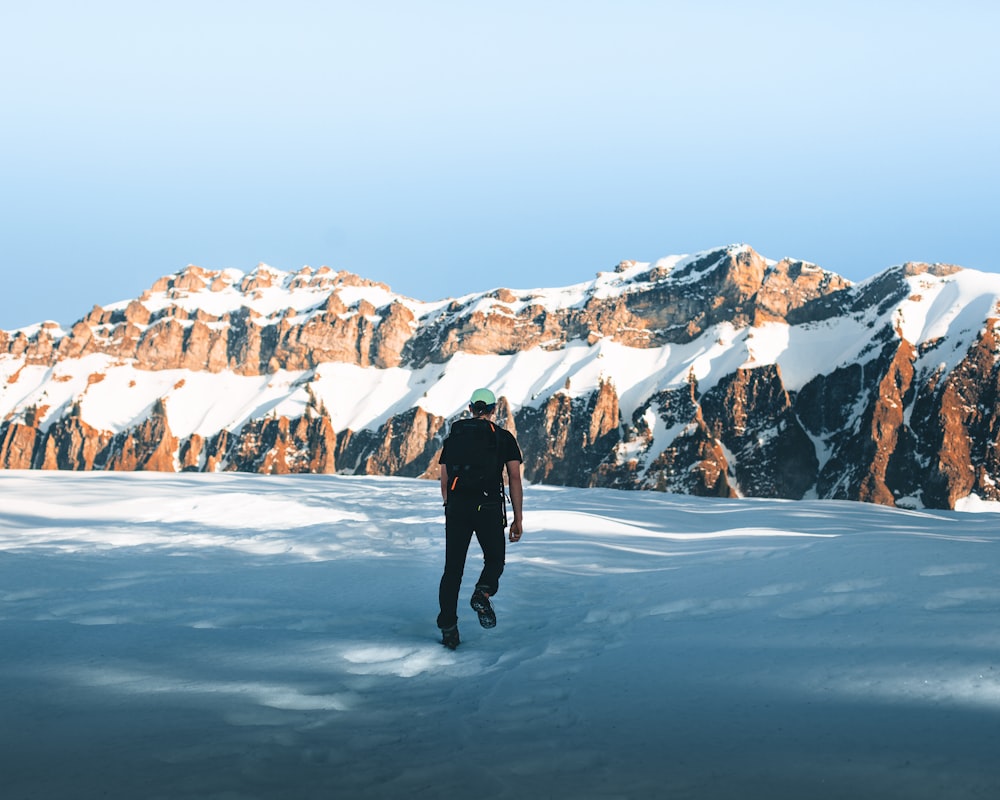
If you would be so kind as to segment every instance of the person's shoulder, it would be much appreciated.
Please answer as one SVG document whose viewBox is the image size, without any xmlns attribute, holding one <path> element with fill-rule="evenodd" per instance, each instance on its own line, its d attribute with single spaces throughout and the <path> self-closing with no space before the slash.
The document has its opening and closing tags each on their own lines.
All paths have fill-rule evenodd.
<svg viewBox="0 0 1000 800">
<path fill-rule="evenodd" d="M 498 428 L 500 435 L 501 448 L 505 451 L 505 461 L 515 460 L 522 461 L 523 457 L 518 443 L 514 434 L 505 428 Z"/>
</svg>

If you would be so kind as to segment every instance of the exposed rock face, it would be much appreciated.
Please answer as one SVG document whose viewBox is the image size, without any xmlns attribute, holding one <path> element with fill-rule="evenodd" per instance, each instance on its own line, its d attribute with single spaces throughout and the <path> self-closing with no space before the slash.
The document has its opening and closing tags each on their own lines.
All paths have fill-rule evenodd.
<svg viewBox="0 0 1000 800">
<path fill-rule="evenodd" d="M 231 471 L 259 472 L 269 474 L 314 473 L 335 473 L 336 436 L 328 418 L 303 416 L 292 420 L 280 417 L 252 421 L 243 428 L 239 435 L 225 442 L 225 449 L 220 448 L 225 469 Z"/>
<path fill-rule="evenodd" d="M 4 423 L 0 440 L 0 467 L 7 469 L 29 469 L 33 467 L 33 456 L 39 432 L 35 426 L 15 423 Z"/>
<path fill-rule="evenodd" d="M 621 425 L 617 393 L 609 383 L 602 382 L 596 392 L 586 397 L 573 399 L 564 393 L 555 393 L 539 409 L 529 408 L 516 415 L 516 426 L 519 436 L 519 443 L 525 456 L 524 475 L 531 481 L 560 485 L 593 486 L 599 483 L 598 475 L 601 464 L 610 458 L 621 435 Z"/>
<path fill-rule="evenodd" d="M 176 471 L 178 466 L 174 457 L 179 445 L 177 439 L 171 434 L 163 402 L 158 402 L 154 407 L 150 417 L 134 428 L 116 436 L 110 446 L 105 468 L 110 470 L 141 471 Z"/>
<path fill-rule="evenodd" d="M 347 447 L 348 457 L 354 455 L 356 462 L 361 465 L 360 473 L 368 474 L 388 474 L 409 477 L 417 477 L 425 471 L 427 463 L 439 456 L 443 438 L 441 434 L 445 420 L 429 414 L 422 409 L 417 408 L 403 414 L 393 417 L 378 430 L 367 446 L 353 452 Z M 362 442 L 354 437 L 355 447 Z"/>
<path fill-rule="evenodd" d="M 990 318 L 976 342 L 955 370 L 945 377 L 938 390 L 932 382 L 923 386 L 914 404 L 913 426 L 917 428 L 917 444 L 912 445 L 918 465 L 927 464 L 930 469 L 924 494 L 928 505 L 947 508 L 953 507 L 955 500 L 973 493 L 992 499 L 998 497 L 997 477 L 1000 473 L 1000 419 L 998 415 L 1000 379 L 1000 338 L 997 331 L 998 320 Z"/>
<path fill-rule="evenodd" d="M 97 429 L 81 420 L 78 413 L 60 419 L 52 426 L 44 437 L 40 452 L 41 462 L 32 465 L 45 469 L 88 470 L 107 467 L 108 447 L 115 438 L 112 434 Z"/>
<path fill-rule="evenodd" d="M 619 446 L 618 470 L 606 469 L 603 476 L 610 478 L 608 485 L 618 488 L 641 488 L 700 496 L 737 497 L 733 486 L 735 479 L 721 444 L 710 432 L 698 400 L 697 382 L 691 378 L 683 388 L 658 392 L 634 413 L 631 426 L 626 426 L 625 439 Z M 669 433 L 666 439 L 653 433 L 661 424 Z M 640 471 L 640 460 L 651 459 L 645 471 Z"/>
<path fill-rule="evenodd" d="M 522 293 L 504 289 L 432 305 L 393 295 L 385 285 L 326 268 L 289 274 L 261 266 L 250 275 L 191 267 L 157 282 L 140 298 L 91 311 L 64 332 L 55 322 L 0 335 L 0 468 L 357 473 L 435 477 L 442 442 L 457 412 L 431 413 L 415 388 L 446 379 L 457 357 L 556 354 L 583 347 L 605 366 L 575 375 L 575 359 L 535 359 L 543 371 L 518 381 L 539 388 L 524 396 L 499 398 L 498 420 L 519 437 L 527 480 L 539 483 L 645 489 L 724 497 L 747 496 L 797 499 L 810 496 L 948 508 L 972 494 L 1000 501 L 1000 289 L 985 289 L 963 306 L 948 282 L 963 281 L 968 295 L 968 271 L 946 265 L 905 264 L 856 286 L 805 261 L 768 261 L 748 247 L 733 247 L 651 265 L 626 262 L 587 285 Z M 408 376 L 391 391 L 416 391 L 411 402 L 353 431 L 329 410 L 363 406 L 374 373 Z M 172 430 L 198 406 L 204 416 L 231 391 L 252 392 L 233 422 L 178 435 Z M 93 423 L 89 409 L 116 400 L 145 410 L 109 431 Z M 662 354 L 639 376 L 614 363 L 626 349 Z M 764 354 L 777 331 L 786 337 L 789 357 Z M 148 384 L 156 386 L 155 402 L 130 399 Z M 351 365 L 359 385 L 325 366 Z M 187 385 L 185 417 L 170 397 Z M 846 339 L 838 351 L 821 332 Z M 930 315 L 950 302 L 954 308 L 933 321 Z"/>
<path fill-rule="evenodd" d="M 702 413 L 712 438 L 736 455 L 735 478 L 740 491 L 749 496 L 801 499 L 815 483 L 818 465 L 814 446 L 793 412 L 789 394 L 785 389 L 777 365 L 769 365 L 754 369 L 740 369 L 725 378 L 701 399 Z"/>
</svg>

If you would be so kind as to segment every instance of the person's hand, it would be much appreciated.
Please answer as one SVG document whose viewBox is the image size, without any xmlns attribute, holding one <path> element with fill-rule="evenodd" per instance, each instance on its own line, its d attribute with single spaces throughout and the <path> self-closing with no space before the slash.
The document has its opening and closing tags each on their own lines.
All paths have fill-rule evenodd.
<svg viewBox="0 0 1000 800">
<path fill-rule="evenodd" d="M 509 539 L 510 542 L 516 542 L 520 540 L 522 533 L 522 529 L 520 521 L 516 520 L 510 524 Z"/>
</svg>

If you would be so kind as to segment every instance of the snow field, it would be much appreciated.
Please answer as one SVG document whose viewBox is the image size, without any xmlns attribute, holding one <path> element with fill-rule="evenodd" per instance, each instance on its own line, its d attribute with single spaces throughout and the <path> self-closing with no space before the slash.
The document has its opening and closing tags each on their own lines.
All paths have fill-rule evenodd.
<svg viewBox="0 0 1000 800">
<path fill-rule="evenodd" d="M 485 797 L 897 798 L 988 797 L 999 791 L 1000 639 L 1000 553 L 994 513 L 910 512 L 849 503 L 704 500 L 649 493 L 527 486 L 524 541 L 508 547 L 508 566 L 496 601 L 498 628 L 484 632 L 467 606 L 460 607 L 463 644 L 453 653 L 436 643 L 436 591 L 443 559 L 442 512 L 436 482 L 370 477 L 0 472 L 0 699 L 0 768 L 7 797 L 143 798 Z M 466 595 L 479 565 L 473 544 L 466 572 Z"/>
</svg>

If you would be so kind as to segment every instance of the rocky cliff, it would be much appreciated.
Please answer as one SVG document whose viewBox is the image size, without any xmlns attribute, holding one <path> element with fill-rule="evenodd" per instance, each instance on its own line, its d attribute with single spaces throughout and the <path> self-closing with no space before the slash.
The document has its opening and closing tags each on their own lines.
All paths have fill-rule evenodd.
<svg viewBox="0 0 1000 800">
<path fill-rule="evenodd" d="M 524 291 L 502 289 L 430 303 L 399 296 L 382 284 L 325 268 L 286 273 L 262 265 L 249 274 L 189 267 L 159 281 L 140 297 L 93 309 L 66 330 L 52 322 L 0 334 L 0 464 L 3 468 L 242 471 L 433 475 L 441 443 L 472 387 L 489 384 L 502 396 L 500 418 L 520 438 L 528 480 L 541 483 L 647 489 L 717 496 L 822 497 L 949 509 L 970 496 L 1000 501 L 998 374 L 1000 276 L 940 265 L 904 264 L 856 285 L 804 261 L 770 261 L 744 245 L 648 263 L 626 262 L 578 286 Z"/>
</svg>

